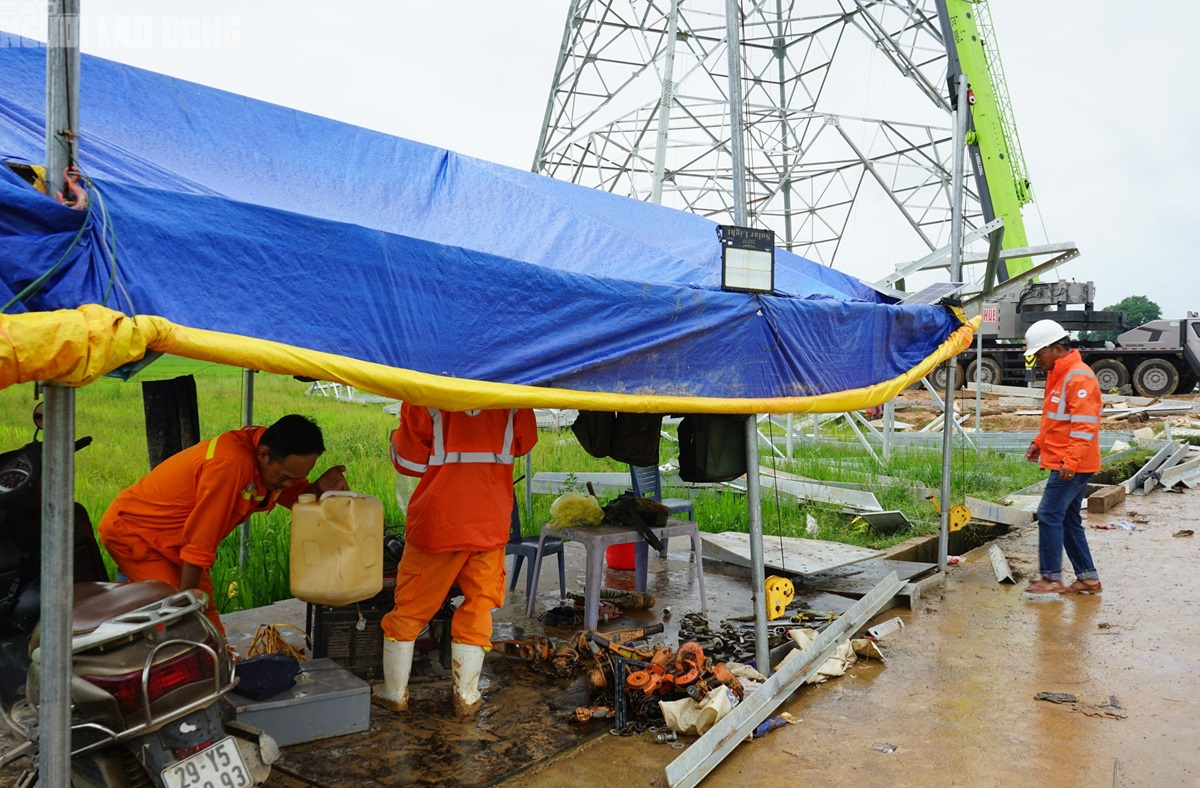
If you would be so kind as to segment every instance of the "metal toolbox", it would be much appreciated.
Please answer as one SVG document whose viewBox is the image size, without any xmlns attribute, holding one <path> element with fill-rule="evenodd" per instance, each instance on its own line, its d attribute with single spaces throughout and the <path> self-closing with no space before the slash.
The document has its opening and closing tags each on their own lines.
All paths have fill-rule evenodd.
<svg viewBox="0 0 1200 788">
<path fill-rule="evenodd" d="M 330 659 L 316 659 L 302 662 L 296 685 L 289 690 L 266 700 L 255 701 L 231 691 L 225 700 L 232 705 L 239 721 L 260 729 L 272 736 L 281 747 L 369 730 L 370 689 L 368 684 Z"/>
</svg>

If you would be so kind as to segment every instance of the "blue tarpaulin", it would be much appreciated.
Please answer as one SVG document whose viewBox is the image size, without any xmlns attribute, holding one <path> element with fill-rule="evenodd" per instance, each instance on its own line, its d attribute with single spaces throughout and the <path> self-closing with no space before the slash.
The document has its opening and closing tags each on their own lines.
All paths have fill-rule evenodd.
<svg viewBox="0 0 1200 788">
<path fill-rule="evenodd" d="M 176 326 L 206 330 L 207 358 L 256 367 L 308 373 L 317 365 L 334 380 L 358 369 L 356 383 L 377 393 L 450 406 L 457 404 L 378 371 L 396 370 L 451 379 L 460 384 L 518 384 L 555 391 L 637 396 L 652 410 L 657 397 L 755 400 L 759 411 L 763 401 L 826 395 L 894 382 L 954 350 L 942 346 L 961 323 L 941 306 L 893 306 L 857 279 L 777 249 L 776 295 L 760 296 L 722 292 L 716 225 L 703 218 L 462 156 L 451 152 L 93 57 L 82 57 L 79 166 L 92 182 L 88 212 L 58 206 L 6 170 L 0 176 L 0 300 L 24 293 L 6 312 L 47 311 L 98 303 L 129 315 L 157 316 Z M 31 163 L 42 161 L 45 49 L 0 46 L 0 159 Z M 285 346 L 286 364 L 276 346 L 236 344 L 246 338 Z"/>
</svg>

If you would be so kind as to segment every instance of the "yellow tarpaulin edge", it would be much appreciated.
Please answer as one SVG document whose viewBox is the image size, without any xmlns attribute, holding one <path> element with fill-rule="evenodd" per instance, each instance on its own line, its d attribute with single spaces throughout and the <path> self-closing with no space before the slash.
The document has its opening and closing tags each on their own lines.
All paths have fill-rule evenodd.
<svg viewBox="0 0 1200 788">
<path fill-rule="evenodd" d="M 901 376 L 866 387 L 812 396 L 769 398 L 722 398 L 618 394 L 499 383 L 447 377 L 386 366 L 255 338 L 180 326 L 158 316 L 131 317 L 99 305 L 85 305 L 76 309 L 0 316 L 0 388 L 44 379 L 71 386 L 83 386 L 122 366 L 138 360 L 151 350 L 214 363 L 342 383 L 363 391 L 416 404 L 452 410 L 516 407 L 558 408 L 653 413 L 824 413 L 866 409 L 891 400 L 938 365 L 968 348 L 981 321 L 978 317 L 957 328 L 934 352 Z"/>
</svg>

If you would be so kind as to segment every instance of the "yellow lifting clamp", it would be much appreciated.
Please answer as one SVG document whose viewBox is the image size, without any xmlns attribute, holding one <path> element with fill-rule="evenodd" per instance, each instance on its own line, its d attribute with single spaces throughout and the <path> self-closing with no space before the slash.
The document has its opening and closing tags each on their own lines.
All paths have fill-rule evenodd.
<svg viewBox="0 0 1200 788">
<path fill-rule="evenodd" d="M 948 519 L 948 530 L 952 532 L 960 530 L 970 522 L 971 518 L 971 513 L 968 507 L 962 504 L 952 505 L 949 510 Z M 941 511 L 939 502 L 935 495 L 931 495 L 926 498 L 932 502 L 936 511 L 940 514 Z"/>
<path fill-rule="evenodd" d="M 777 576 L 768 576 L 765 581 L 767 620 L 774 620 L 784 616 L 786 609 L 793 599 L 794 595 L 794 587 L 792 582 L 786 578 Z"/>
</svg>

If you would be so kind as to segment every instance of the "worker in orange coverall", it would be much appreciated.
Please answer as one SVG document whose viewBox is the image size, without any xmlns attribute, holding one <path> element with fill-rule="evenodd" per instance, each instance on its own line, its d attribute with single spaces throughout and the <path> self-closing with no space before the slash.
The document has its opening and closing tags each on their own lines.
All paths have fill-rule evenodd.
<svg viewBox="0 0 1200 788">
<path fill-rule="evenodd" d="M 317 424 L 301 415 L 286 415 L 269 428 L 252 427 L 226 432 L 171 456 L 136 483 L 119 494 L 103 516 L 98 529 L 102 543 L 130 581 L 161 580 L 181 590 L 198 589 L 209 596 L 206 614 L 223 634 L 224 630 L 213 602 L 213 588 L 210 573 L 219 543 L 253 513 L 270 511 L 276 504 L 290 508 L 301 494 L 348 489 L 343 466 L 330 467 L 312 485 L 306 481 L 324 447 L 323 436 Z"/>
<path fill-rule="evenodd" d="M 397 573 L 394 609 L 384 617 L 384 685 L 376 689 L 377 700 L 386 707 L 399 712 L 408 709 L 408 683 L 416 638 L 440 607 L 455 582 L 465 597 L 451 620 L 454 714 L 464 717 L 475 715 L 483 705 L 478 686 L 484 655 L 491 648 L 492 610 L 503 605 L 505 593 L 504 557 L 511 523 L 514 459 L 529 452 L 537 441 L 536 421 L 532 409 L 451 411 L 403 404 L 391 444 L 393 463 L 399 473 L 420 478 L 407 507 L 406 544 Z"/>
</svg>

